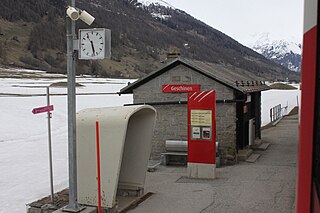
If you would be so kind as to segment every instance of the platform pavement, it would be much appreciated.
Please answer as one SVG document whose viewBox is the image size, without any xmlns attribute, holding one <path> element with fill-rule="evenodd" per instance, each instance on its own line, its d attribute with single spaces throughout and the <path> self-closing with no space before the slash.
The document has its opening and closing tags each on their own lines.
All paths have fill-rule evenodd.
<svg viewBox="0 0 320 213">
<path fill-rule="evenodd" d="M 217 179 L 213 180 L 194 180 L 186 178 L 186 167 L 169 167 L 159 166 L 156 172 L 148 173 L 146 180 L 146 192 L 152 192 L 156 193 L 129 212 L 136 213 L 145 213 L 149 212 L 158 213 L 200 213 L 213 212 L 222 213 L 226 212 L 235 213 L 265 212 L 279 213 L 294 212 L 295 206 L 296 171 L 298 147 L 298 121 L 297 116 L 290 116 L 282 119 L 277 126 L 262 131 L 262 140 L 271 144 L 266 151 L 261 151 L 261 156 L 254 164 L 242 162 L 234 166 L 223 167 L 216 170 Z"/>
</svg>

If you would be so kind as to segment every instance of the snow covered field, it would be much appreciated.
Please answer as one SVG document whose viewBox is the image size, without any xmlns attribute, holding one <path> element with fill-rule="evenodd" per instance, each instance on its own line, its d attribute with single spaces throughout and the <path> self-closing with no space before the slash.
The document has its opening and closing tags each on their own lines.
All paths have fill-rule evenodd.
<svg viewBox="0 0 320 213">
<path fill-rule="evenodd" d="M 0 181 L 0 213 L 21 213 L 26 211 L 26 204 L 31 202 L 37 199 L 50 194 L 48 163 L 47 123 L 46 114 L 40 114 L 34 115 L 30 112 L 33 108 L 46 105 L 46 97 L 38 94 L 45 94 L 46 91 L 44 87 L 48 86 L 52 83 L 66 81 L 66 77 L 62 75 L 55 75 L 25 70 L 22 73 L 15 70 L 0 70 Z M 54 184 L 56 192 L 67 187 L 68 183 L 67 156 L 67 119 L 66 115 L 67 111 L 67 97 L 63 95 L 51 96 L 51 103 L 56 108 L 53 112 L 52 125 L 52 140 L 54 172 Z M 77 81 L 86 87 L 77 88 L 77 93 L 81 94 L 90 93 L 112 93 L 116 92 L 134 80 L 107 79 L 86 77 L 77 78 Z M 289 106 L 288 113 L 296 104 L 296 97 L 301 95 L 299 90 L 289 91 L 284 91 L 273 90 L 262 93 L 263 108 L 262 106 L 263 119 L 262 123 L 266 125 L 269 121 L 269 109 L 274 106 L 280 104 Z M 120 106 L 126 103 L 132 103 L 132 95 L 113 95 L 100 94 L 96 95 L 77 95 L 77 110 L 96 107 L 116 106 Z M 50 88 L 51 94 L 66 94 L 66 88 Z"/>
<path fill-rule="evenodd" d="M 66 81 L 65 76 L 40 73 L 40 77 L 32 74 L 28 74 L 27 78 L 5 78 L 5 76 L 1 76 L 0 81 L 0 177 L 0 213 L 21 213 L 26 211 L 25 204 L 47 195 L 50 193 L 49 183 L 48 158 L 47 125 L 46 113 L 34 115 L 30 112 L 33 108 L 46 105 L 46 96 L 39 96 L 21 97 L 16 95 L 27 95 L 46 94 L 45 86 L 49 86 L 52 83 Z M 51 102 L 55 109 L 52 116 L 52 142 L 54 165 L 54 179 L 55 191 L 58 191 L 66 187 L 68 183 L 67 156 L 67 119 L 66 115 L 67 111 L 67 96 L 51 96 Z M 77 110 L 93 107 L 120 106 L 126 103 L 132 103 L 132 95 L 77 95 Z M 95 92 L 100 93 L 113 92 L 117 92 L 131 81 L 129 80 L 86 78 L 78 78 L 77 81 L 86 87 L 77 88 L 77 93 L 90 93 Z M 51 94 L 56 94 L 67 93 L 66 88 L 50 88 Z M 13 70 L 8 76 L 18 74 Z"/>
</svg>

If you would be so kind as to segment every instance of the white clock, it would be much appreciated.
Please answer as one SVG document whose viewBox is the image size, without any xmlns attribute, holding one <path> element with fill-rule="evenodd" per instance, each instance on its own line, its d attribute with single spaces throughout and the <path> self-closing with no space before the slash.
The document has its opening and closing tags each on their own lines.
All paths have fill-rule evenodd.
<svg viewBox="0 0 320 213">
<path fill-rule="evenodd" d="M 101 59 L 110 58 L 111 56 L 111 31 L 107 29 L 97 29 L 93 28 L 95 29 L 80 29 L 79 32 L 79 59 L 91 60 L 94 59 Z"/>
</svg>

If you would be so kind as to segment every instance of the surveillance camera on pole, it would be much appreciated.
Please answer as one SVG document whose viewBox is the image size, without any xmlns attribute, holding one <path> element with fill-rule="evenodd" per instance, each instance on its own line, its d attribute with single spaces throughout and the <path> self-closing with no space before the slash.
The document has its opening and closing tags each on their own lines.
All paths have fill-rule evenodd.
<svg viewBox="0 0 320 213">
<path fill-rule="evenodd" d="M 91 25 L 95 19 L 94 17 L 84 10 L 82 10 L 69 6 L 67 9 L 67 14 L 70 18 L 71 20 L 75 21 L 79 19 L 79 18 L 88 25 Z"/>
<path fill-rule="evenodd" d="M 84 10 L 81 10 L 80 13 L 80 19 L 88 25 L 91 25 L 95 19 L 94 17 Z"/>
<path fill-rule="evenodd" d="M 75 8 L 70 6 L 67 8 L 67 14 L 70 18 L 73 22 L 74 21 L 78 20 L 80 16 L 79 12 L 80 11 Z"/>
</svg>

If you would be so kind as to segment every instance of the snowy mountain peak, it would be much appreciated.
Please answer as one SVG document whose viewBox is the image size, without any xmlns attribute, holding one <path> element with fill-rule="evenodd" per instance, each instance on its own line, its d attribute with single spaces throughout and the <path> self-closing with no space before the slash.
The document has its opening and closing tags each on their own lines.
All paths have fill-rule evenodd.
<svg viewBox="0 0 320 213">
<path fill-rule="evenodd" d="M 175 9 L 176 8 L 167 2 L 163 0 L 139 0 L 137 1 L 146 6 L 148 6 L 152 4 L 162 6 L 171 8 Z"/>
<path fill-rule="evenodd" d="M 276 52 L 279 54 L 285 55 L 286 53 L 301 54 L 301 44 L 290 41 L 280 40 L 273 40 L 275 41 L 270 41 L 264 42 L 258 41 L 251 46 L 253 49 L 262 54 L 263 53 L 267 50 L 270 51 Z"/>
<path fill-rule="evenodd" d="M 278 34 L 266 32 L 262 32 L 264 33 L 260 33 L 252 34 L 248 37 L 246 42 L 245 43 L 246 46 L 253 46 L 251 45 L 259 41 L 264 43 L 279 40 L 292 41 L 290 42 L 301 43 L 302 41 L 302 39 L 294 36 L 290 36 Z"/>
<path fill-rule="evenodd" d="M 298 38 L 280 39 L 277 37 L 273 36 L 268 33 L 262 33 L 254 36 L 250 41 L 255 41 L 248 44 L 247 46 L 266 57 L 266 58 L 271 60 L 283 66 L 284 66 L 293 71 L 301 71 L 301 55 L 302 49 L 301 40 L 297 39 Z"/>
<path fill-rule="evenodd" d="M 167 2 L 163 0 L 137 0 L 139 1 L 134 0 L 139 3 L 137 3 L 137 7 L 144 7 L 145 9 L 147 8 L 151 15 L 153 17 L 160 20 L 167 20 L 172 17 L 170 16 L 172 15 L 168 15 L 166 9 L 165 9 L 162 7 L 169 8 L 175 10 L 176 8 Z"/>
</svg>

